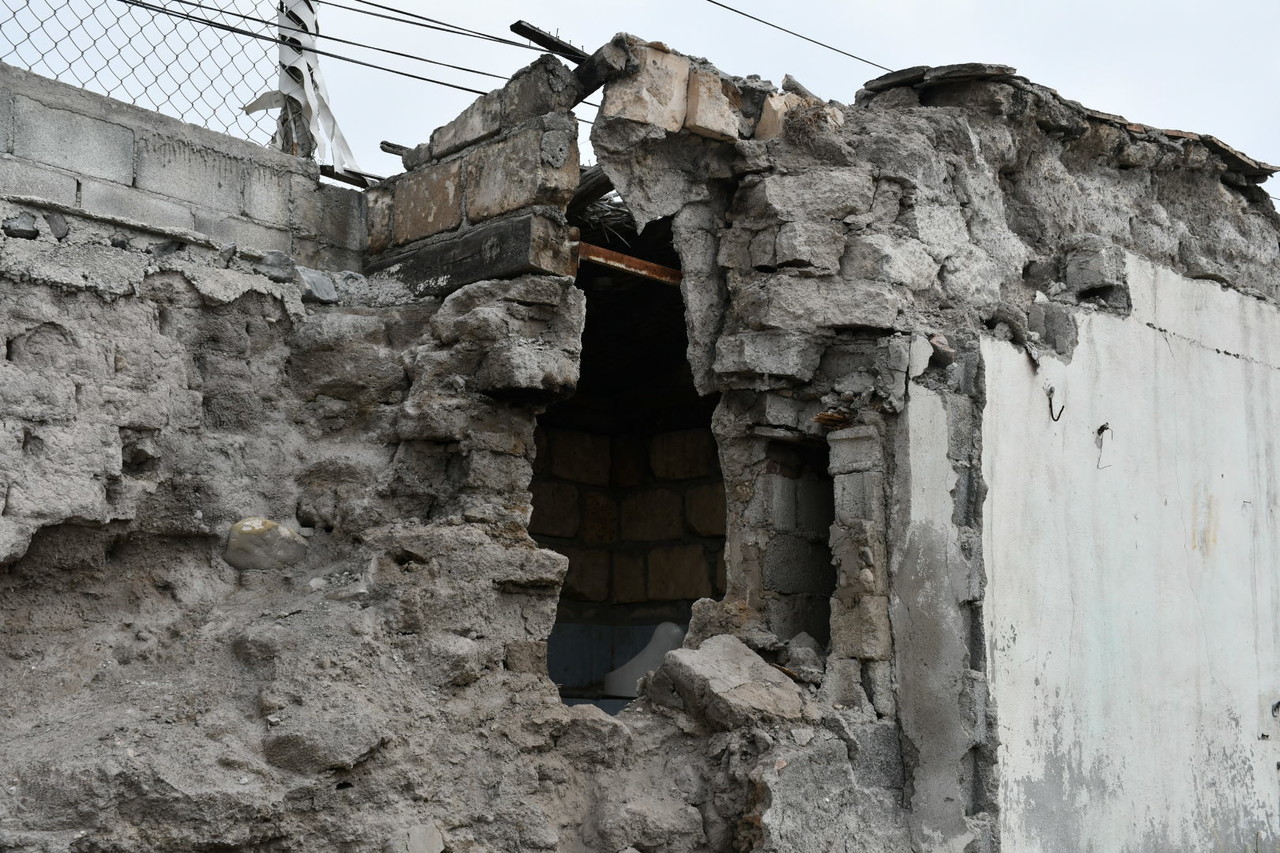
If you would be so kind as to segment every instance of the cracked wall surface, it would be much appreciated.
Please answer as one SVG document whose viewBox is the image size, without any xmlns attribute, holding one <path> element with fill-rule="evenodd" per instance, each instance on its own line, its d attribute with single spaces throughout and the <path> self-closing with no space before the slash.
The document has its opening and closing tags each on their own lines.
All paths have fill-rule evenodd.
<svg viewBox="0 0 1280 853">
<path fill-rule="evenodd" d="M 1229 529 L 1237 544 L 1194 565 L 1228 578 L 1206 611 L 1207 578 L 1151 625 L 1194 623 L 1204 647 L 1177 666 L 1124 668 L 1161 653 L 1159 633 L 1108 634 L 1109 617 L 1167 605 L 1155 573 L 1170 554 L 1137 551 L 1150 585 L 1109 586 L 1083 551 L 1056 567 L 1053 554 L 1086 537 L 1116 551 L 1152 537 L 1120 519 L 1129 500 L 1096 472 L 1063 473 L 1117 447 L 1095 414 L 1132 442 L 1143 393 L 1194 394 L 1216 382 L 1265 400 L 1277 257 L 1276 212 L 1257 185 L 1269 169 L 1210 137 L 1151 128 L 1087 109 L 994 64 L 906 69 L 869 82 L 851 106 L 817 100 L 799 82 L 732 78 L 658 44 L 620 35 L 575 69 L 544 56 L 405 156 L 405 173 L 355 195 L 311 188 L 305 167 L 271 194 L 254 182 L 262 164 L 141 112 L 4 68 L 5 175 L 0 251 L 0 535 L 5 695 L 0 698 L 0 848 L 24 851 L 788 851 L 1183 849 L 1268 837 L 1275 782 L 1251 728 L 1268 725 L 1271 683 L 1227 659 L 1267 655 L 1270 515 Z M 603 85 L 592 147 L 637 227 L 630 251 L 647 253 L 667 230 L 680 270 L 690 384 L 718 402 L 710 423 L 724 486 L 724 597 L 693 602 L 685 644 L 642 681 L 639 698 L 618 715 L 562 702 L 546 659 L 571 560 L 534 542 L 538 416 L 576 391 L 599 281 L 577 267 L 584 187 L 571 108 Z M 1148 677 L 1125 708 L 1160 702 L 1199 746 L 1167 751 L 1106 714 L 1120 685 Z M 90 161 L 41 144 L 35 109 L 58 109 L 118 146 L 119 160 Z M 1276 479 L 1258 426 L 1221 455 L 1269 512 Z M 1166 512 L 1175 528 L 1195 515 L 1198 548 L 1230 533 L 1204 516 L 1225 497 L 1208 493 Z M 1172 334 L 1195 341 L 1118 386 L 1108 366 L 1139 358 Z M 1213 317 L 1253 317 L 1221 343 L 1165 290 Z M 184 165 L 179 190 L 151 180 L 144 166 L 156 149 Z M 1199 424 L 1167 447 L 1174 458 L 1220 422 L 1181 402 L 1175 411 Z M 1156 685 L 1154 673 L 1223 685 L 1212 702 Z M 1250 576 L 1257 607 L 1224 640 L 1207 640 L 1220 613 L 1244 613 Z M 1104 795 L 1146 821 L 1095 820 L 1089 802 Z M 1231 793 L 1181 775 L 1187 748 Z M 206 225 L 215 212 L 266 229 L 229 235 Z M 574 568 L 566 596 L 610 587 Z M 120 202 L 90 202 L 89 181 L 110 183 Z M 1154 798 L 1141 780 L 1159 775 L 1170 796 Z M 1249 425 L 1267 422 L 1261 402 L 1247 409 Z M 1129 764 L 1130 750 L 1164 757 Z"/>
</svg>

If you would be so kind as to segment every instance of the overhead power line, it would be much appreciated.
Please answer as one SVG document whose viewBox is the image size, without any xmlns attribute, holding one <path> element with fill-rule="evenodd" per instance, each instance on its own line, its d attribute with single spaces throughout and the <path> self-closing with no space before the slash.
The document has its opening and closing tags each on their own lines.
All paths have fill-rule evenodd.
<svg viewBox="0 0 1280 853">
<path fill-rule="evenodd" d="M 290 44 L 288 39 L 264 35 L 250 30 L 184 13 L 136 0 L 119 0 L 125 4 L 145 9 L 239 35 L 277 44 Z M 306 52 L 328 57 L 353 64 L 453 89 L 480 95 L 488 94 L 484 91 L 379 65 L 317 48 L 305 48 Z"/>
<path fill-rule="evenodd" d="M 508 76 L 442 62 L 390 49 L 329 35 L 322 32 L 311 33 L 299 28 L 221 8 L 202 4 L 193 0 L 172 0 L 183 5 L 234 17 L 243 20 L 266 25 L 293 32 L 303 33 L 338 43 L 361 48 L 411 60 L 501 80 L 507 80 Z"/>
<path fill-rule="evenodd" d="M 707 0 L 707 2 L 719 7 L 786 33 L 811 43 L 888 72 L 894 70 L 883 65 L 796 32 L 745 12 L 717 0 Z"/>
<path fill-rule="evenodd" d="M 355 2 L 364 2 L 371 6 L 397 13 L 392 15 L 327 0 L 316 0 L 324 5 L 343 10 L 431 30 L 483 40 L 527 50 L 543 52 L 539 47 L 461 27 L 414 13 L 362 0 L 355 0 Z"/>
</svg>

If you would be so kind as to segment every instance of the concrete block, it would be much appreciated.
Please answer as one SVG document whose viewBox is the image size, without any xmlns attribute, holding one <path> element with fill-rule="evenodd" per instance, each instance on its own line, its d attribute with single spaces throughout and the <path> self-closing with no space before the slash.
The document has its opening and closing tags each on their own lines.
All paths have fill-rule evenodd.
<svg viewBox="0 0 1280 853">
<path fill-rule="evenodd" d="M 621 537 L 627 541 L 657 541 L 677 539 L 683 535 L 683 499 L 679 493 L 666 489 L 650 489 L 625 496 L 621 506 Z"/>
<path fill-rule="evenodd" d="M 195 230 L 208 236 L 217 243 L 236 243 L 240 248 L 264 252 L 274 250 L 292 254 L 293 250 L 292 234 L 286 230 L 267 227 L 237 216 L 230 216 L 220 211 L 210 211 L 197 208 L 195 212 Z M 303 265 L 320 269 L 326 266 L 294 257 Z"/>
<path fill-rule="evenodd" d="M 506 648 L 505 665 L 508 671 L 514 672 L 545 675 L 547 671 L 547 645 L 546 641 L 526 640 L 517 640 L 507 644 Z"/>
<path fill-rule="evenodd" d="M 695 600 L 708 597 L 712 594 L 710 570 L 703 547 L 699 545 L 654 548 L 648 555 L 648 588 L 650 600 Z"/>
<path fill-rule="evenodd" d="M 833 524 L 830 530 L 830 545 L 833 557 L 838 567 L 836 597 L 852 599 L 860 595 L 886 595 L 888 590 L 887 551 L 884 530 L 864 521 L 857 521 L 850 525 Z"/>
<path fill-rule="evenodd" d="M 460 160 L 418 170 L 397 179 L 394 191 L 394 221 L 392 226 L 393 244 L 399 245 L 455 229 L 461 224 L 463 199 L 462 166 Z"/>
<path fill-rule="evenodd" d="M 505 139 L 479 147 L 467 155 L 467 216 L 470 221 L 477 222 L 536 204 L 566 206 L 578 186 L 579 174 L 576 129 L 562 128 L 551 130 L 532 128 Z"/>
<path fill-rule="evenodd" d="M 585 494 L 583 522 L 581 532 L 581 538 L 584 543 L 595 545 L 607 545 L 618 541 L 618 507 L 612 496 L 604 492 L 590 491 Z"/>
<path fill-rule="evenodd" d="M 714 438 L 709 429 L 695 429 L 661 433 L 654 436 L 650 446 L 650 464 L 655 475 L 661 479 L 678 480 L 704 477 L 709 475 L 716 469 L 716 450 Z"/>
<path fill-rule="evenodd" d="M 368 245 L 368 251 L 372 253 L 380 253 L 391 246 L 393 239 L 393 217 L 395 182 L 387 182 L 365 190 Z"/>
<path fill-rule="evenodd" d="M 923 244 L 914 239 L 880 234 L 872 234 L 850 238 L 840 268 L 846 278 L 879 280 L 906 287 L 913 291 L 926 290 L 939 283 L 940 264 L 929 255 Z"/>
<path fill-rule="evenodd" d="M 844 238 L 844 227 L 841 223 L 830 221 L 814 222 L 808 221 L 784 222 L 779 229 L 775 242 L 774 263 L 778 266 L 786 266 L 810 268 L 824 272 L 835 272 L 840 269 Z"/>
<path fill-rule="evenodd" d="M 869 661 L 863 663 L 863 686 L 877 714 L 885 718 L 895 718 L 897 709 L 896 698 L 896 685 L 891 660 Z"/>
<path fill-rule="evenodd" d="M 456 118 L 432 133 L 430 144 L 430 153 L 433 158 L 444 157 L 473 144 L 496 135 L 501 130 L 502 102 L 502 90 L 495 90 L 477 99 Z M 415 160 L 413 167 L 406 161 L 405 168 L 414 168 L 422 163 Z"/>
<path fill-rule="evenodd" d="M 689 60 L 651 46 L 635 46 L 633 53 L 640 67 L 636 74 L 616 80 L 605 89 L 605 96 L 599 114 L 601 118 L 620 118 L 657 126 L 671 133 L 677 132 L 684 126 L 687 110 L 690 67 Z"/>
<path fill-rule="evenodd" d="M 13 153 L 17 156 L 68 169 L 78 174 L 101 178 L 128 185 L 134 181 L 134 133 L 130 128 L 51 107 L 19 95 L 13 101 Z"/>
<path fill-rule="evenodd" d="M 610 439 L 606 436 L 569 430 L 555 430 L 549 432 L 552 474 L 556 477 L 575 482 L 593 485 L 608 485 L 610 481 Z"/>
<path fill-rule="evenodd" d="M 576 486 L 567 483 L 549 482 L 535 482 L 531 486 L 533 512 L 528 526 L 530 534 L 566 538 L 572 538 L 577 535 L 580 528 L 579 492 Z"/>
<path fill-rule="evenodd" d="M 118 216 L 155 226 L 194 229 L 196 225 L 196 218 L 191 206 L 185 205 L 168 198 L 118 184 L 84 178 L 81 183 L 81 206 L 87 211 L 98 214 Z"/>
<path fill-rule="evenodd" d="M 879 433 L 873 426 L 859 425 L 850 428 L 832 431 L 826 436 L 830 450 L 828 472 L 833 475 L 880 470 L 884 463 L 882 441 Z"/>
<path fill-rule="evenodd" d="M 882 473 L 875 471 L 866 471 L 836 475 L 834 479 L 835 483 L 835 515 L 837 522 L 850 527 L 855 521 L 863 520 L 877 527 L 883 527 L 885 518 L 884 493 L 884 479 Z"/>
<path fill-rule="evenodd" d="M 834 517 L 832 484 L 827 480 L 801 479 L 796 481 L 796 526 L 798 530 L 808 535 L 825 540 Z"/>
<path fill-rule="evenodd" d="M 610 572 L 611 566 L 609 553 L 604 550 L 564 547 L 559 549 L 570 561 L 562 592 L 565 597 L 573 599 L 591 601 L 606 601 L 609 596 Z"/>
<path fill-rule="evenodd" d="M 76 204 L 76 178 L 71 175 L 7 155 L 0 155 L 0 185 L 4 194 L 31 196 L 69 205 Z M 0 102 L 4 102 L 3 93 L 0 93 Z"/>
<path fill-rule="evenodd" d="M 892 653 L 892 637 L 889 616 L 887 596 L 863 596 L 851 604 L 835 597 L 831 602 L 831 652 L 833 656 L 876 661 L 890 660 Z"/>
<path fill-rule="evenodd" d="M 295 176 L 291 182 L 291 207 L 289 223 L 299 233 L 315 236 L 321 240 L 343 248 L 362 251 L 367 243 L 367 230 L 364 194 L 356 190 L 322 183 L 307 176 Z"/>
<path fill-rule="evenodd" d="M 12 149 L 13 135 L 13 97 L 9 92 L 0 90 L 0 155 L 10 153 Z"/>
<path fill-rule="evenodd" d="M 821 356 L 819 343 L 801 334 L 790 334 L 772 331 L 762 331 L 724 335 L 717 342 L 714 369 L 717 374 L 755 374 L 806 382 L 813 377 Z"/>
<path fill-rule="evenodd" d="M 816 542 L 802 536 L 786 533 L 778 533 L 771 538 L 766 546 L 764 562 L 764 585 L 766 589 L 786 594 L 802 594 L 829 595 L 835 586 L 835 568 L 832 564 L 830 551 L 823 542 Z"/>
<path fill-rule="evenodd" d="M 507 128 L 515 127 L 526 120 L 552 112 L 571 110 L 579 98 L 581 87 L 574 72 L 550 54 L 544 54 L 527 67 L 515 73 L 501 91 L 502 123 Z"/>
<path fill-rule="evenodd" d="M 840 329 L 859 328 L 892 329 L 906 303 L 904 296 L 887 284 L 868 281 L 848 281 L 837 278 L 784 278 L 771 281 L 759 298 L 743 303 L 742 316 L 745 321 L 762 328 L 800 331 L 821 328 Z"/>
<path fill-rule="evenodd" d="M 742 101 L 741 93 L 732 82 L 711 71 L 694 69 L 689 72 L 687 95 L 687 107 L 684 125 L 690 132 L 710 138 L 725 141 L 736 141 L 740 134 L 740 112 Z"/>
<path fill-rule="evenodd" d="M 904 771 L 900 735 L 897 724 L 891 721 L 885 720 L 850 728 L 851 737 L 848 742 L 854 775 L 861 784 L 897 790 L 904 786 Z"/>
<path fill-rule="evenodd" d="M 204 207 L 235 214 L 244 209 L 245 162 L 215 150 L 194 146 L 187 142 L 154 135 L 143 135 L 137 146 L 136 186 L 160 194 L 196 203 Z"/>
<path fill-rule="evenodd" d="M 648 591 L 644 556 L 636 554 L 617 553 L 613 554 L 613 600 L 619 603 L 636 603 L 648 600 Z"/>
<path fill-rule="evenodd" d="M 717 483 L 694 487 L 685 494 L 687 522 L 690 528 L 700 536 L 724 536 L 726 531 L 726 498 L 724 485 Z"/>
<path fill-rule="evenodd" d="M 290 209 L 291 185 L 296 182 L 310 183 L 309 179 L 299 175 L 292 175 L 251 162 L 245 169 L 245 178 L 242 208 L 238 212 L 257 221 L 285 227 L 291 224 Z"/>
<path fill-rule="evenodd" d="M 850 167 L 841 169 L 828 169 L 802 173 L 769 175 L 748 191 L 747 195 L 738 201 L 749 213 L 762 214 L 767 221 L 841 220 L 849 215 L 870 211 L 874 198 L 874 179 L 869 170 Z"/>
<path fill-rule="evenodd" d="M 338 271 L 350 271 L 361 272 L 363 265 L 363 252 L 335 246 L 299 237 L 295 235 L 290 253 L 299 264 L 321 270 Z"/>
</svg>

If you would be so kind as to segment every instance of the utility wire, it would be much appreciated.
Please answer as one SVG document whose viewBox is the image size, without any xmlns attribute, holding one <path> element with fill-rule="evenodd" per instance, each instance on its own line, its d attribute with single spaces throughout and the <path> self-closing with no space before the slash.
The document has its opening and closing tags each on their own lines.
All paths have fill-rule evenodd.
<svg viewBox="0 0 1280 853">
<path fill-rule="evenodd" d="M 264 41 L 298 47 L 286 39 L 263 35 L 246 29 L 206 19 L 136 0 L 119 0 L 125 4 L 146 9 L 232 33 Z M 305 52 L 323 56 L 409 78 L 479 95 L 488 94 L 483 91 L 378 65 L 316 48 L 306 48 Z"/>
<path fill-rule="evenodd" d="M 498 74 L 432 60 L 410 54 L 329 35 L 322 32 L 312 33 L 306 30 L 253 16 L 202 4 L 193 0 L 172 0 L 183 5 L 221 14 L 294 32 L 307 34 L 342 44 L 358 47 L 394 56 L 506 81 L 508 77 Z"/>
<path fill-rule="evenodd" d="M 889 72 L 893 70 L 883 65 L 853 54 L 833 46 L 801 34 L 745 12 L 717 0 L 706 0 L 714 5 L 804 40 L 880 69 Z"/>
<path fill-rule="evenodd" d="M 448 24 L 438 25 L 435 20 L 413 13 L 382 6 L 377 7 L 391 10 L 404 17 L 399 17 L 362 8 L 346 5 L 328 0 L 316 0 L 324 5 L 343 10 L 455 35 L 460 35 L 542 53 L 539 47 L 504 38 L 469 30 Z"/>
</svg>

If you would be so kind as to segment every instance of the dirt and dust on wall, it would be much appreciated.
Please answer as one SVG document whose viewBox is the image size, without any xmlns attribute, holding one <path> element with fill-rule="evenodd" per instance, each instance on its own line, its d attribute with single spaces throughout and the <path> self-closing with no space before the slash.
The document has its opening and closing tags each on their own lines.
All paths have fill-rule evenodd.
<svg viewBox="0 0 1280 853">
<path fill-rule="evenodd" d="M 40 188 L 5 195 L 1 256 L 0 531 L 5 632 L 0 848 L 18 851 L 640 851 L 985 851 L 1000 847 L 996 710 L 987 682 L 980 453 L 984 393 L 980 338 L 998 338 L 1028 359 L 1071 359 L 1079 312 L 1129 312 L 1122 250 L 1272 299 L 1275 219 L 1255 185 L 1266 169 L 1209 138 L 1167 133 L 1087 110 L 994 64 L 907 69 L 868 83 L 852 107 L 819 100 L 797 82 L 734 78 L 658 44 L 620 36 L 574 67 L 544 56 L 405 155 L 405 171 L 357 196 L 363 257 L 229 252 L 219 238 L 42 198 Z M 22 118 L 52 85 L 7 73 L 0 110 L 12 163 L 41 163 Z M 628 697 L 607 679 L 668 622 L 685 634 Z M 313 204 L 303 175 L 280 191 L 285 234 L 314 233 L 347 198 Z M 580 168 L 573 106 L 603 87 L 603 105 L 591 135 L 600 166 Z M 94 120 L 151 141 L 155 118 L 96 104 Z M 236 218 L 259 224 L 263 196 L 243 162 Z M 65 176 L 71 165 L 44 163 L 29 174 Z"/>
</svg>

